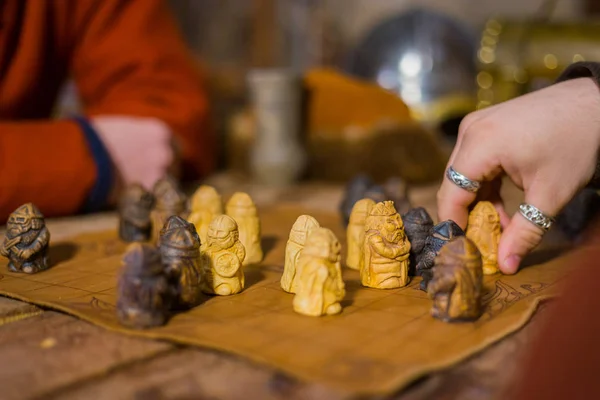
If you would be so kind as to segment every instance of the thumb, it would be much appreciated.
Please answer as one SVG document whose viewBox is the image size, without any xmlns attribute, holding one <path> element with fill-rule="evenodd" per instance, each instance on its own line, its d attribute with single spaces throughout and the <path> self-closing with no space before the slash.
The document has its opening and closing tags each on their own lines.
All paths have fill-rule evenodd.
<svg viewBox="0 0 600 400">
<path fill-rule="evenodd" d="M 536 247 L 539 245 L 542 240 L 545 231 L 528 220 L 518 211 L 517 211 L 504 231 L 501 237 L 498 250 L 498 257 L 499 267 L 502 272 L 506 274 L 512 274 L 516 273 L 524 257 Z M 561 208 L 556 195 L 539 195 L 543 192 L 533 190 L 526 194 L 526 203 L 533 205 L 548 216 L 555 216 Z"/>
</svg>

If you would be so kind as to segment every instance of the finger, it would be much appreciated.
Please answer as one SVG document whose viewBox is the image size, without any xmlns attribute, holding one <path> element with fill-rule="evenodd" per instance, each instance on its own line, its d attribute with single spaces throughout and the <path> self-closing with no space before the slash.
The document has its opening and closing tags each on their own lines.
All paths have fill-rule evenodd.
<svg viewBox="0 0 600 400">
<path fill-rule="evenodd" d="M 498 251 L 498 258 L 500 270 L 506 274 L 512 274 L 517 272 L 524 257 L 539 245 L 545 232 L 522 216 L 518 211 L 513 217 L 503 233 L 500 240 Z M 532 191 L 526 195 L 526 203 L 533 205 L 549 216 L 555 216 L 561 208 L 551 195 L 546 196 L 540 191 Z"/>
<path fill-rule="evenodd" d="M 469 134 L 463 141 L 460 148 L 457 152 L 453 165 L 455 170 L 472 180 L 481 181 L 490 181 L 499 175 L 501 169 L 493 148 L 490 148 L 489 141 L 477 137 L 473 138 L 474 134 Z M 477 195 L 457 186 L 445 176 L 437 195 L 438 207 L 438 216 L 440 221 L 451 219 L 457 223 L 461 228 L 465 229 L 468 217 L 468 206 L 476 199 Z"/>
</svg>

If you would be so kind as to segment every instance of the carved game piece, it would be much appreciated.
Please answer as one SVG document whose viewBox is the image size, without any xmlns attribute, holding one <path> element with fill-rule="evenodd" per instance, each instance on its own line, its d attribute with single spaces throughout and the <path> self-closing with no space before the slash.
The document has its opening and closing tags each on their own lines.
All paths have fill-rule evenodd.
<svg viewBox="0 0 600 400">
<path fill-rule="evenodd" d="M 419 264 L 421 256 L 427 237 L 429 236 L 434 225 L 432 218 L 423 207 L 417 207 L 410 210 L 403 215 L 402 216 L 405 232 L 411 245 L 410 256 L 410 274 L 415 275 L 417 265 Z"/>
<path fill-rule="evenodd" d="M 399 214 L 402 215 L 410 210 L 411 206 L 408 195 L 408 185 L 405 180 L 399 177 L 392 177 L 385 182 L 383 186 L 386 198 L 385 200 L 390 200 L 394 202 L 394 206 Z"/>
<path fill-rule="evenodd" d="M 127 249 L 123 259 L 123 266 L 118 280 L 116 309 L 118 319 L 122 325 L 136 329 L 143 329 L 163 325 L 167 322 L 170 315 L 170 310 L 177 295 L 177 288 L 170 282 L 158 251 L 155 247 L 148 244 L 132 243 Z"/>
<path fill-rule="evenodd" d="M 160 232 L 169 217 L 175 215 L 184 216 L 186 209 L 186 195 L 181 191 L 177 182 L 174 178 L 167 176 L 156 183 L 153 189 L 153 193 L 155 200 L 154 207 L 151 212 L 152 228 L 152 241 L 159 246 Z"/>
<path fill-rule="evenodd" d="M 435 266 L 433 270 L 433 277 L 428 286 L 428 294 L 433 300 L 433 305 L 431 311 L 432 316 L 447 322 L 471 321 L 476 319 L 481 315 L 482 305 L 483 275 L 481 255 L 475 244 L 465 236 L 452 239 L 440 250 L 439 254 L 435 259 Z"/>
<path fill-rule="evenodd" d="M 352 269 L 359 270 L 363 252 L 363 248 L 365 233 L 365 222 L 368 214 L 371 209 L 376 203 L 372 199 L 366 198 L 356 202 L 352 210 L 347 230 L 347 251 L 346 266 Z"/>
<path fill-rule="evenodd" d="M 44 217 L 37 207 L 32 203 L 26 203 L 18 208 L 9 216 L 6 227 L 6 235 L 0 247 L 0 255 L 9 258 L 8 269 L 13 272 L 21 272 L 32 274 L 45 270 L 49 267 L 48 250 L 50 239 L 50 234 L 45 225 Z"/>
<path fill-rule="evenodd" d="M 342 202 L 340 205 L 340 211 L 342 215 L 344 226 L 348 225 L 351 212 L 353 207 L 356 202 L 365 197 L 365 194 L 369 188 L 373 185 L 372 179 L 367 175 L 363 174 L 359 174 L 350 181 L 348 183 L 345 190 L 345 194 Z"/>
<path fill-rule="evenodd" d="M 246 252 L 246 256 L 244 260 L 243 265 L 257 264 L 263 260 L 263 251 L 261 245 L 261 226 L 256 207 L 252 199 L 248 194 L 241 192 L 236 192 L 227 203 L 226 208 L 226 214 L 234 219 L 238 225 L 239 235 L 239 240 L 243 245 Z"/>
<path fill-rule="evenodd" d="M 223 206 L 221 197 L 214 187 L 206 185 L 201 185 L 195 192 L 191 200 L 191 212 L 188 218 L 188 221 L 194 224 L 202 243 L 206 243 L 206 239 L 209 225 L 216 216 L 223 214 Z"/>
<path fill-rule="evenodd" d="M 452 220 L 447 220 L 436 225 L 432 228 L 431 233 L 427 238 L 418 263 L 416 266 L 416 274 L 421 276 L 423 279 L 420 285 L 420 289 L 426 291 L 428 283 L 431 279 L 432 275 L 431 269 L 434 267 L 435 258 L 444 245 L 453 238 L 465 235 L 464 231 Z"/>
<path fill-rule="evenodd" d="M 483 265 L 483 271 L 485 275 L 491 275 L 499 272 L 498 265 L 498 249 L 501 233 L 500 217 L 492 203 L 487 201 L 478 202 L 469 215 L 466 236 L 475 243 L 481 254 Z"/>
<path fill-rule="evenodd" d="M 202 251 L 201 258 L 201 264 L 202 278 L 201 283 L 202 291 L 208 294 L 227 295 L 237 294 L 243 290 L 245 282 L 244 273 L 242 267 L 245 256 L 245 250 L 239 239 L 238 226 L 234 219 L 226 215 L 219 215 L 210 223 L 207 235 L 207 247 Z"/>
<path fill-rule="evenodd" d="M 345 295 L 345 286 L 341 276 L 340 256 L 341 248 L 339 241 L 329 229 L 323 228 L 315 228 L 309 235 L 298 262 L 297 292 L 293 301 L 293 307 L 295 312 L 309 316 L 336 315 L 342 310 L 341 301 Z"/>
<path fill-rule="evenodd" d="M 160 244 L 160 253 L 168 275 L 171 281 L 175 284 L 178 289 L 178 296 L 177 307 L 184 308 L 189 308 L 198 304 L 201 293 L 200 284 L 201 277 L 200 270 L 200 239 L 196 232 L 195 226 L 178 216 L 171 216 L 161 231 Z"/>
<path fill-rule="evenodd" d="M 407 285 L 409 281 L 408 275 L 410 244 L 405 234 L 402 220 L 391 201 L 386 201 L 375 204 L 370 211 L 365 224 L 364 253 L 360 271 L 362 284 L 368 287 L 386 289 L 399 288 Z"/>
<path fill-rule="evenodd" d="M 297 289 L 297 281 L 296 283 L 298 260 L 305 246 L 306 239 L 312 230 L 320 227 L 320 226 L 317 220 L 311 216 L 307 215 L 300 215 L 293 225 L 286 245 L 285 254 L 284 271 L 280 282 L 283 290 L 290 293 L 296 293 Z"/>
<path fill-rule="evenodd" d="M 153 203 L 153 197 L 151 193 L 147 191 L 139 184 L 132 184 L 126 188 L 119 201 L 119 235 L 121 239 L 127 242 L 141 242 L 149 240 L 152 232 L 152 226 L 150 218 L 150 214 Z"/>
</svg>

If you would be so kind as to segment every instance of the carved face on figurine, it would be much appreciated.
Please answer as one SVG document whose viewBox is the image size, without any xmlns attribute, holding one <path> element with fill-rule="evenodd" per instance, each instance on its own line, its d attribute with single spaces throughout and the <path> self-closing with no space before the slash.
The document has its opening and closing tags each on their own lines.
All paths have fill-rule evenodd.
<svg viewBox="0 0 600 400">
<path fill-rule="evenodd" d="M 191 206 L 192 210 L 197 210 L 206 209 L 214 215 L 222 214 L 222 202 L 221 197 L 214 187 L 206 185 L 201 185 L 194 194 L 192 198 Z"/>
<path fill-rule="evenodd" d="M 19 207 L 12 213 L 10 215 L 7 222 L 7 237 L 12 238 L 19 236 L 24 236 L 21 240 L 21 244 L 26 245 L 30 244 L 35 238 L 38 232 L 44 225 L 44 217 L 36 206 L 30 202 Z M 34 234 L 28 235 L 24 235 L 32 230 Z"/>
<path fill-rule="evenodd" d="M 392 201 L 385 201 L 375 205 L 371 210 L 365 224 L 365 232 L 373 229 L 378 230 L 384 239 L 390 243 L 398 243 L 405 238 L 403 221 L 397 212 Z"/>
<path fill-rule="evenodd" d="M 238 241 L 239 237 L 237 224 L 234 219 L 226 215 L 219 215 L 212 220 L 209 226 L 207 238 L 208 246 L 216 246 L 222 249 L 229 249 Z"/>
<path fill-rule="evenodd" d="M 311 232 L 306 241 L 304 252 L 304 254 L 315 256 L 333 263 L 339 262 L 341 257 L 341 245 L 333 233 L 329 229 L 323 228 L 317 228 Z"/>
<path fill-rule="evenodd" d="M 301 215 L 295 222 L 290 232 L 289 240 L 299 245 L 304 246 L 306 241 L 307 237 L 313 229 L 320 227 L 320 226 L 317 220 L 311 216 L 307 215 Z"/>
<path fill-rule="evenodd" d="M 154 200 L 152 194 L 147 191 L 139 184 L 132 184 L 127 187 L 120 199 L 119 205 L 121 216 L 127 220 L 134 221 L 141 225 L 149 222 L 149 216 Z"/>
</svg>

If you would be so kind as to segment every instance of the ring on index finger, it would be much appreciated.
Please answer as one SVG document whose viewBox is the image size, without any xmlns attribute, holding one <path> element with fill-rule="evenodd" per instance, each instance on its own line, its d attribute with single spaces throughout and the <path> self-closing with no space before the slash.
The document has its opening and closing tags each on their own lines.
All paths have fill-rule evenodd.
<svg viewBox="0 0 600 400">
<path fill-rule="evenodd" d="M 451 165 L 446 171 L 446 177 L 453 183 L 460 188 L 472 193 L 476 193 L 481 187 L 481 183 L 477 181 L 468 178 L 454 169 Z"/>
</svg>

